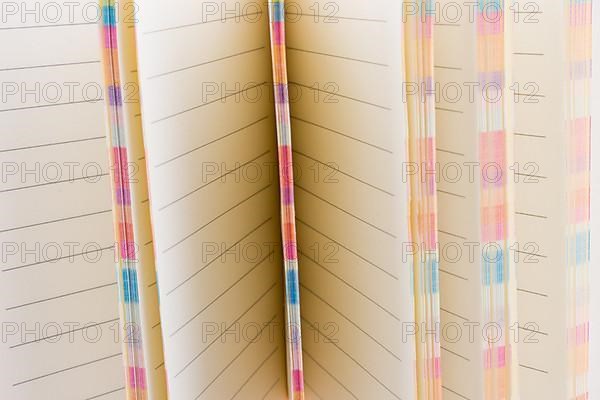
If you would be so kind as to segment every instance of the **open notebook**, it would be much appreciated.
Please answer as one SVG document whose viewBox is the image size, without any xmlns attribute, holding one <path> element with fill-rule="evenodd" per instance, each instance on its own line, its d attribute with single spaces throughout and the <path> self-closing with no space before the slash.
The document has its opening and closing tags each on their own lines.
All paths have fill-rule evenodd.
<svg viewBox="0 0 600 400">
<path fill-rule="evenodd" d="M 440 392 L 439 352 L 434 335 L 421 337 L 414 320 L 435 326 L 438 305 L 420 298 L 437 292 L 436 260 L 415 261 L 406 249 L 412 235 L 436 247 L 430 234 L 435 218 L 435 190 L 402 178 L 409 153 L 421 161 L 433 153 L 433 103 L 423 109 L 413 101 L 409 119 L 403 93 L 405 44 L 418 64 L 405 67 L 414 80 L 430 81 L 432 70 L 431 20 L 416 15 L 403 27 L 401 2 L 381 1 L 381 8 L 348 0 L 316 9 L 306 1 L 288 7 L 285 28 L 283 3 L 227 2 L 221 3 L 176 0 L 167 5 L 146 1 L 102 4 L 102 28 L 84 18 L 52 24 L 17 22 L 0 30 L 0 40 L 9 53 L 0 66 L 3 79 L 34 87 L 77 82 L 70 98 L 14 96 L 1 109 L 2 125 L 11 129 L 1 139 L 2 156 L 18 168 L 3 185 L 0 201 L 8 212 L 0 228 L 3 243 L 14 243 L 2 265 L 2 321 L 14 321 L 1 348 L 0 391 L 12 400 L 45 397 L 68 399 L 166 399 L 332 399 L 355 398 L 406 399 Z M 409 213 L 409 187 L 414 202 L 429 198 L 425 216 Z M 41 182 L 35 173 L 20 174 L 37 166 L 44 179 L 56 163 L 61 179 Z M 420 126 L 421 117 L 432 121 L 428 129 Z"/>
<path fill-rule="evenodd" d="M 589 226 L 589 104 L 591 1 L 542 1 L 537 8 L 515 8 L 503 0 L 480 0 L 459 5 L 451 1 L 338 0 L 334 3 L 172 0 L 166 2 L 93 0 L 63 11 L 59 18 L 35 18 L 8 1 L 0 1 L 8 21 L 0 27 L 2 102 L 0 109 L 1 207 L 0 322 L 0 397 L 11 400 L 50 399 L 201 399 L 418 400 L 586 399 L 587 387 Z"/>
</svg>

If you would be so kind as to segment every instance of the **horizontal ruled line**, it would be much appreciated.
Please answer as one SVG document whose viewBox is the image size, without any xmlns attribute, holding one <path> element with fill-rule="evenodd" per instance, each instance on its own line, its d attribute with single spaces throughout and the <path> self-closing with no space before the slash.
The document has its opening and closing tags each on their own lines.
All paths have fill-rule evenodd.
<svg viewBox="0 0 600 400">
<path fill-rule="evenodd" d="M 328 342 L 335 347 L 345 355 L 351 360 L 368 375 L 376 381 L 380 386 L 386 390 L 393 396 L 399 400 L 403 399 L 398 395 L 385 384 L 376 376 L 359 362 L 356 358 L 351 355 L 334 341 Z M 305 318 L 303 317 L 301 318 L 315 331 L 326 340 L 328 339 L 327 335 L 323 334 L 318 327 L 317 327 Z"/>
<path fill-rule="evenodd" d="M 459 275 L 455 273 L 450 272 L 444 269 L 439 268 L 441 269 L 439 269 L 440 272 L 454 277 L 464 281 L 468 281 L 469 279 L 463 276 Z"/>
<path fill-rule="evenodd" d="M 446 66 L 440 65 L 434 65 L 434 68 L 439 69 L 444 69 L 451 70 L 462 71 L 463 68 L 461 67 Z"/>
<path fill-rule="evenodd" d="M 158 78 L 185 71 L 199 67 L 222 61 L 234 58 L 239 56 L 249 54 L 261 50 L 265 49 L 265 46 L 259 47 L 229 55 L 188 66 L 165 72 L 150 76 L 145 79 L 152 80 Z"/>
<path fill-rule="evenodd" d="M 454 390 L 451 389 L 444 385 L 442 385 L 442 387 L 443 389 L 448 391 L 461 398 L 467 400 L 472 400 L 467 397 L 463 395 L 462 395 Z"/>
<path fill-rule="evenodd" d="M 449 236 L 464 240 L 468 240 L 465 236 L 449 232 L 444 230 L 438 229 L 438 233 L 444 234 Z"/>
<path fill-rule="evenodd" d="M 274 254 L 274 251 L 272 251 L 264 257 L 257 263 L 229 286 L 220 293 L 212 300 L 198 311 L 170 334 L 169 337 L 171 338 L 175 336 L 197 318 L 205 311 L 220 300 L 224 296 L 240 283 L 243 281 L 262 265 L 266 260 Z"/>
<path fill-rule="evenodd" d="M 360 400 L 350 389 L 335 376 L 326 368 L 320 363 L 317 361 L 315 357 L 311 355 L 311 354 L 307 349 L 303 349 L 303 353 L 308 356 L 309 360 L 310 359 L 318 366 L 331 378 L 356 400 Z"/>
<path fill-rule="evenodd" d="M 115 281 L 111 283 L 80 290 L 79 290 L 64 294 L 47 298 L 26 303 L 19 305 L 6 308 L 6 311 L 10 311 L 21 308 L 39 304 L 54 300 L 62 299 L 68 297 L 80 294 L 82 294 L 114 286 L 118 285 Z"/>
<path fill-rule="evenodd" d="M 47 182 L 42 183 L 33 185 L 12 188 L 1 190 L 0 189 L 0 193 L 5 193 L 18 191 L 41 187 L 66 183 L 69 183 L 86 180 L 91 180 L 97 178 L 101 178 L 105 177 L 109 175 L 109 173 L 103 173 L 101 174 L 87 176 L 83 176 L 75 178 L 71 178 L 62 180 Z"/>
<path fill-rule="evenodd" d="M 56 371 L 49 373 L 33 378 L 18 382 L 12 385 L 14 387 L 20 386 L 29 383 L 42 379 L 69 371 L 86 366 L 111 359 L 122 355 L 122 353 L 117 353 L 112 355 L 100 358 L 95 360 L 80 364 L 67 368 Z"/>
<path fill-rule="evenodd" d="M 199 274 L 210 266 L 233 248 L 239 244 L 268 223 L 272 220 L 272 217 L 269 217 L 251 230 L 251 231 L 247 233 L 241 238 L 226 249 L 188 277 L 182 281 L 166 293 L 166 297 L 172 294 L 177 290 L 190 281 Z"/>
<path fill-rule="evenodd" d="M 95 212 L 66 217 L 53 220 L 44 221 L 32 224 L 15 227 L 2 230 L 0 230 L 0 234 L 3 233 L 35 227 L 61 222 L 69 221 L 77 219 L 89 217 L 108 213 L 112 212 L 112 209 L 106 209 L 108 210 L 103 210 Z"/>
<path fill-rule="evenodd" d="M 336 209 L 346 214 L 378 231 L 385 234 L 390 237 L 396 239 L 397 237 L 393 234 L 379 227 L 356 215 L 332 203 L 316 194 L 297 184 L 296 183 L 295 187 L 301 189 L 302 191 L 307 193 Z"/>
<path fill-rule="evenodd" d="M 268 84 L 265 80 L 264 82 L 253 85 L 249 87 L 233 93 L 230 93 L 226 95 L 216 99 L 191 107 L 182 110 L 177 112 L 163 117 L 158 119 L 151 122 L 151 124 L 155 124 L 184 114 L 201 108 L 221 101 L 222 102 L 227 99 L 234 96 L 240 95 L 240 94 L 256 88 Z"/>
<path fill-rule="evenodd" d="M 214 218 L 201 226 L 192 232 L 173 244 L 168 247 L 161 252 L 164 254 L 170 251 L 179 245 L 195 235 L 208 226 L 233 210 L 259 194 L 271 187 L 273 185 L 269 184 L 259 190 L 248 197 L 239 202 Z"/>
<path fill-rule="evenodd" d="M 238 395 L 243 389 L 252 379 L 266 364 L 277 352 L 279 350 L 279 346 L 278 346 L 273 349 L 273 350 L 258 366 L 250 375 L 246 380 L 239 388 L 231 397 L 230 400 L 232 400 L 238 396 Z M 274 316 L 274 318 L 268 323 L 272 323 L 272 322 L 275 318 Z"/>
<path fill-rule="evenodd" d="M 221 334 L 218 336 L 203 349 L 199 352 L 189 361 L 175 374 L 174 378 L 176 379 L 191 365 L 208 350 L 209 350 L 216 341 L 220 340 L 223 335 L 230 330 L 230 328 L 236 324 L 246 315 L 278 285 L 278 282 L 276 281 L 263 293 L 259 297 L 256 301 L 255 301 L 239 315 L 237 319 L 230 324 L 226 329 L 222 330 Z"/>
<path fill-rule="evenodd" d="M 228 368 L 232 365 L 245 353 L 247 349 L 259 339 L 259 335 L 262 335 L 267 326 L 268 326 L 275 320 L 276 316 L 275 314 L 269 322 L 265 323 L 262 329 L 258 332 L 256 336 L 248 340 L 248 342 L 243 348 L 234 358 L 229 361 L 225 366 L 204 388 L 194 399 L 195 400 L 199 399 L 214 383 L 218 381 L 218 380 Z M 276 346 L 262 363 L 259 366 L 259 370 L 267 361 L 272 358 L 280 347 Z M 237 396 L 237 395 L 243 388 L 247 382 L 245 382 L 235 393 L 230 400 Z"/>
<path fill-rule="evenodd" d="M 298 253 L 313 263 L 327 273 L 344 284 L 349 288 L 353 290 L 378 308 L 399 322 L 402 322 L 402 320 L 392 312 L 382 305 L 378 303 L 373 299 L 357 288 L 331 271 L 327 268 L 299 249 Z"/>
<path fill-rule="evenodd" d="M 519 364 L 520 367 L 537 372 L 545 374 L 549 374 L 549 371 L 544 370 L 536 368 L 522 364 Z"/>
<path fill-rule="evenodd" d="M 464 157 L 465 155 L 466 154 L 462 153 L 445 149 L 440 148 L 436 148 L 436 152 L 437 151 L 454 155 Z"/>
<path fill-rule="evenodd" d="M 169 207 L 183 200 L 207 187 L 216 182 L 223 179 L 227 176 L 236 172 L 248 165 L 254 162 L 263 157 L 272 151 L 268 150 L 260 154 L 247 161 L 233 169 L 229 170 L 225 173 L 211 180 L 200 186 L 195 188 L 191 191 L 173 200 L 159 208 L 158 211 L 163 211 Z"/>
<path fill-rule="evenodd" d="M 443 346 L 440 346 L 441 349 L 466 361 L 468 362 L 472 361 L 470 359 L 462 355 L 447 348 Z"/>
<path fill-rule="evenodd" d="M 522 212 L 515 212 L 516 215 L 518 215 L 530 217 L 541 219 L 548 219 L 548 217 L 547 216 L 535 214 Z"/>
<path fill-rule="evenodd" d="M 372 261 L 366 258 L 355 251 L 344 245 L 342 243 L 328 235 L 327 235 L 320 230 L 309 224 L 300 218 L 296 216 L 296 221 L 305 226 L 334 243 L 355 256 L 361 260 L 372 266 L 385 274 L 391 278 L 395 280 L 399 280 L 399 278 L 393 274 L 389 272 L 384 268 L 379 266 Z"/>
<path fill-rule="evenodd" d="M 548 298 L 549 296 L 546 294 L 529 290 L 520 288 L 518 288 L 517 291 L 537 296 Z"/>
<path fill-rule="evenodd" d="M 60 257 L 46 260 L 14 267 L 7 268 L 2 270 L 2 272 L 9 272 L 29 267 L 42 265 L 48 263 L 54 262 L 66 259 L 71 258 L 79 257 L 95 253 L 100 253 L 107 250 L 112 249 L 114 250 L 114 244 L 103 248 L 90 250 L 83 252 Z"/>
<path fill-rule="evenodd" d="M 349 100 L 362 104 L 367 105 L 388 111 L 392 111 L 392 108 L 371 102 L 342 94 L 325 90 L 323 89 L 313 87 L 297 82 L 289 81 L 289 85 L 294 85 L 299 86 L 306 89 L 323 93 Z"/>
<path fill-rule="evenodd" d="M 549 334 L 538 330 L 536 330 L 519 325 L 518 328 L 525 331 L 536 334 L 539 334 L 545 336 L 549 336 Z"/>
<path fill-rule="evenodd" d="M 98 140 L 105 140 L 107 136 L 98 136 L 89 138 L 58 142 L 40 144 L 28 146 L 0 150 L 0 153 L 27 150 L 38 148 L 48 147 L 55 146 L 70 144 Z"/>
<path fill-rule="evenodd" d="M 449 310 L 442 307 L 440 307 L 440 310 L 446 313 L 456 317 L 465 321 L 468 322 L 470 321 L 469 318 L 467 318 L 457 313 L 450 311 Z"/>
<path fill-rule="evenodd" d="M 361 59 L 338 55 L 329 53 L 315 51 L 313 50 L 302 49 L 294 47 L 287 46 L 286 48 L 289 52 L 289 50 L 305 53 L 316 55 L 324 56 L 334 58 L 348 61 L 352 61 L 362 63 L 379 66 L 384 67 L 388 67 L 388 65 L 386 64 L 372 61 Z"/>
<path fill-rule="evenodd" d="M 125 390 L 125 387 L 121 387 L 121 388 L 116 389 L 105 392 L 101 394 L 86 398 L 85 400 L 92 400 L 99 399 L 99 398 Z"/>
<path fill-rule="evenodd" d="M 391 350 L 378 340 L 366 331 L 356 323 L 319 295 L 305 285 L 301 283 L 300 287 L 307 291 L 326 305 L 360 331 L 365 335 L 386 352 L 398 361 L 402 361 L 402 359 Z"/>
<path fill-rule="evenodd" d="M 39 69 L 42 68 L 51 68 L 69 66 L 81 65 L 92 64 L 98 64 L 101 62 L 98 60 L 93 60 L 89 61 L 83 61 L 67 63 L 46 64 L 34 65 L 24 66 L 4 68 L 0 69 L 0 72 L 14 71 L 19 70 Z"/>
<path fill-rule="evenodd" d="M 92 100 L 84 100 L 76 101 L 61 103 L 53 103 L 40 105 L 20 107 L 16 108 L 4 109 L 0 109 L 0 113 L 8 112 L 12 112 L 26 110 L 56 107 L 74 105 L 83 104 L 90 103 L 88 104 L 102 103 L 103 99 L 94 99 Z"/>
<path fill-rule="evenodd" d="M 232 19 L 241 19 L 245 17 L 256 16 L 261 15 L 263 12 L 252 12 L 254 13 L 238 14 L 222 18 L 212 20 L 202 21 L 186 24 L 169 27 L 161 28 L 144 32 L 143 35 L 150 35 L 165 32 L 183 29 L 191 27 L 199 26 L 217 22 L 225 22 Z"/>
<path fill-rule="evenodd" d="M 303 152 L 297 150 L 293 150 L 293 152 L 302 156 L 318 163 L 337 172 L 369 187 L 387 195 L 391 197 L 396 197 L 393 193 L 374 185 L 366 181 L 352 175 L 343 171 L 338 168 L 333 164 L 328 164 L 313 157 Z"/>
<path fill-rule="evenodd" d="M 35 29 L 54 28 L 75 27 L 84 26 L 97 25 L 97 22 L 92 22 L 71 23 L 63 24 L 57 24 L 35 25 L 20 26 L 10 27 L 6 27 L 0 28 L 0 31 L 16 30 L 29 29 Z"/>
<path fill-rule="evenodd" d="M 546 139 L 548 137 L 544 135 L 530 134 L 522 133 L 518 132 L 514 132 L 514 135 L 517 136 L 527 137 L 536 138 Z"/>
<path fill-rule="evenodd" d="M 265 394 L 265 395 L 260 399 L 265 400 L 270 393 L 274 390 L 277 385 L 281 380 L 281 378 L 277 378 L 275 381 L 269 388 Z"/>
<path fill-rule="evenodd" d="M 524 251 L 518 250 L 515 249 L 514 251 L 519 254 L 529 255 L 530 256 L 543 258 L 547 258 L 547 256 L 542 254 L 538 254 Z"/>
<path fill-rule="evenodd" d="M 58 334 L 51 335 L 34 340 L 20 343 L 9 347 L 11 349 L 17 348 L 31 344 L 53 339 L 58 338 L 64 335 L 70 334 L 103 325 L 120 321 L 119 317 L 113 319 L 97 323 L 91 324 L 86 324 L 85 326 L 78 328 L 58 333 Z"/>
<path fill-rule="evenodd" d="M 355 17 L 351 17 L 332 15 L 324 15 L 313 13 L 312 14 L 293 12 L 286 12 L 286 19 L 289 19 L 289 16 L 312 17 L 312 18 L 325 19 L 332 21 L 338 20 L 357 21 L 364 22 L 383 23 L 387 23 L 387 21 L 382 19 L 371 18 Z"/>
<path fill-rule="evenodd" d="M 466 196 L 459 194 L 447 191 L 441 189 L 437 189 L 437 192 L 440 193 L 448 195 L 459 198 L 466 199 Z"/>
<path fill-rule="evenodd" d="M 524 56 L 542 56 L 546 55 L 544 53 L 528 52 L 513 52 L 513 55 Z"/>
<path fill-rule="evenodd" d="M 435 110 L 439 111 L 443 111 L 452 113 L 463 114 L 463 111 L 455 109 L 446 108 L 442 107 L 435 107 Z"/>
<path fill-rule="evenodd" d="M 166 160 L 155 165 L 154 168 L 158 168 L 170 163 L 174 161 L 190 154 L 196 151 L 218 142 L 237 133 L 239 133 L 250 127 L 251 127 L 269 118 L 269 116 L 265 116 L 257 120 L 228 133 L 218 138 L 191 149 L 187 151 L 176 156 L 170 158 Z"/>
<path fill-rule="evenodd" d="M 345 133 L 333 129 L 320 124 L 315 123 L 292 115 L 290 119 L 295 120 L 311 125 L 338 135 L 357 142 L 371 147 L 380 150 L 389 154 L 394 154 L 391 150 L 385 148 L 365 141 L 354 137 Z"/>
</svg>

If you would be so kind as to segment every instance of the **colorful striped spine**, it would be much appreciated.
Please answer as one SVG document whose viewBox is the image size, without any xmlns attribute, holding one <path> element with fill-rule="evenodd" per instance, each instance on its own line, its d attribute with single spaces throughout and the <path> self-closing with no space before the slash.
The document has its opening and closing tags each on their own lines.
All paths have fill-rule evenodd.
<svg viewBox="0 0 600 400">
<path fill-rule="evenodd" d="M 567 82 L 567 134 L 568 152 L 567 156 L 568 178 L 567 260 L 568 308 L 568 337 L 569 355 L 568 400 L 585 400 L 589 399 L 588 386 L 589 348 L 589 297 L 590 239 L 590 172 L 591 108 L 590 104 L 592 65 L 591 55 L 592 51 L 592 0 L 566 0 L 566 9 L 568 33 L 567 42 L 568 60 L 569 64 Z"/>
<path fill-rule="evenodd" d="M 285 274 L 287 331 L 288 349 L 288 364 L 290 368 L 288 379 L 290 399 L 297 400 L 304 400 L 303 363 L 302 359 L 301 324 L 299 294 L 298 264 L 295 221 L 294 192 L 294 187 L 292 163 L 292 147 L 286 59 L 285 36 L 285 5 L 284 0 L 272 0 L 268 2 L 269 12 L 271 47 L 274 87 L 279 162 L 282 236 Z"/>
<path fill-rule="evenodd" d="M 507 78 L 505 44 L 507 35 L 504 0 L 478 0 L 477 27 L 478 64 L 480 93 L 478 104 L 479 160 L 481 173 L 480 206 L 481 221 L 482 279 L 482 327 L 487 340 L 483 340 L 484 400 L 516 399 L 516 346 L 510 343 L 510 330 L 516 318 L 514 272 L 510 251 L 510 241 L 513 229 L 512 217 L 511 184 L 509 177 L 511 150 L 509 137 L 510 113 L 506 94 Z"/>
<path fill-rule="evenodd" d="M 102 14 L 102 33 L 104 57 L 104 63 L 108 124 L 111 150 L 110 156 L 113 196 L 113 212 L 118 250 L 117 275 L 120 289 L 121 319 L 125 329 L 125 336 L 123 354 L 125 364 L 127 400 L 145 400 L 147 396 L 146 375 L 140 329 L 139 297 L 137 273 L 137 251 L 132 222 L 131 197 L 127 151 L 124 128 L 122 89 L 120 80 L 117 38 L 117 19 L 116 4 L 114 0 L 101 0 Z"/>
<path fill-rule="evenodd" d="M 410 238 L 418 251 L 413 258 L 413 272 L 415 319 L 420 334 L 416 336 L 416 358 L 417 400 L 437 400 L 442 398 L 440 338 L 439 259 L 437 229 L 437 185 L 435 176 L 436 154 L 435 133 L 435 94 L 433 84 L 433 18 L 435 11 L 432 0 L 419 1 L 405 0 L 405 7 L 418 6 L 419 13 L 404 13 L 405 72 L 406 83 L 417 89 L 415 94 L 407 94 L 408 136 L 408 160 L 420 173 L 410 175 L 409 190 Z"/>
</svg>

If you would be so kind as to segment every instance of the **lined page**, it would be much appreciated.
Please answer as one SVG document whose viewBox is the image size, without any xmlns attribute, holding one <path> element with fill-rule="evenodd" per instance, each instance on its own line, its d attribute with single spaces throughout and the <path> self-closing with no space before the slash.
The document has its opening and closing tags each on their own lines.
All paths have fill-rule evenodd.
<svg viewBox="0 0 600 400">
<path fill-rule="evenodd" d="M 413 309 L 410 276 L 411 264 L 402 258 L 402 244 L 408 242 L 407 183 L 402 181 L 402 163 L 406 158 L 404 104 L 402 100 L 402 34 L 400 2 L 382 1 L 366 3 L 343 1 L 317 7 L 307 0 L 288 5 L 286 19 L 291 112 L 296 184 L 296 196 L 306 394 L 308 399 L 408 399 L 414 397 L 414 336 L 403 337 L 403 332 L 412 322 Z"/>
<path fill-rule="evenodd" d="M 478 150 L 477 105 L 469 93 L 468 83 L 477 83 L 477 38 L 475 26 L 466 9 L 461 9 L 462 18 L 448 21 L 436 14 L 434 25 L 434 62 L 437 99 L 436 113 L 438 174 L 438 208 L 440 260 L 440 290 L 442 379 L 444 399 L 452 400 L 467 399 L 474 400 L 482 398 L 484 378 L 482 371 L 481 299 L 482 295 L 480 231 L 480 170 L 478 166 Z M 443 88 L 459 88 L 444 94 Z M 439 9 L 444 9 L 449 2 L 442 2 Z"/>
<path fill-rule="evenodd" d="M 521 254 L 518 264 L 518 285 L 519 327 L 521 335 L 520 348 L 520 382 L 522 398 L 567 398 L 567 299 L 566 269 L 567 189 L 566 152 L 568 136 L 566 130 L 566 92 L 562 81 L 568 77 L 566 51 L 567 25 L 556 21 L 566 21 L 563 8 L 549 2 L 541 2 L 537 14 L 526 13 L 515 25 L 513 67 L 514 87 L 520 91 L 515 96 L 515 162 L 519 165 L 521 177 L 516 186 L 516 232 Z M 524 17 L 537 22 L 525 24 Z"/>
<path fill-rule="evenodd" d="M 86 21 L 79 13 L 74 20 L 47 21 L 18 13 L 0 27 L 0 44 L 6 53 L 0 62 L 4 98 L 0 110 L 0 157 L 4 173 L 0 191 L 0 205 L 4 211 L 0 223 L 0 240 L 3 246 L 0 279 L 0 317 L 3 335 L 0 353 L 0 391 L 6 399 L 21 400 L 36 398 L 85 399 L 121 399 L 124 395 L 120 329 L 117 304 L 118 298 L 114 266 L 115 261 L 109 174 L 106 150 L 99 33 L 96 21 Z M 33 1 L 19 6 L 33 8 Z M 2 7 L 11 5 L 3 1 Z"/>
<path fill-rule="evenodd" d="M 173 398 L 200 399 L 240 399 L 259 398 L 282 399 L 286 397 L 285 348 L 283 337 L 283 278 L 277 185 L 276 140 L 268 31 L 268 15 L 264 7 L 256 8 L 257 3 L 228 1 L 221 3 L 179 0 L 170 2 L 167 13 L 162 3 L 138 1 L 139 15 L 137 26 L 138 60 L 145 148 L 149 182 L 149 199 L 152 221 L 169 396 Z"/>
</svg>

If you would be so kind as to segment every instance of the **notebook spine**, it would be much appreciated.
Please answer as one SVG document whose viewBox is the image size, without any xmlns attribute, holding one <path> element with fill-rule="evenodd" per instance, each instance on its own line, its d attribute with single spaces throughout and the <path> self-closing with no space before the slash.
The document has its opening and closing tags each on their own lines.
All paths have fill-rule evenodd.
<svg viewBox="0 0 600 400">
<path fill-rule="evenodd" d="M 288 347 L 287 352 L 289 369 L 288 384 L 291 400 L 304 400 L 304 387 L 301 330 L 301 321 L 299 295 L 299 280 L 296 236 L 293 175 L 292 160 L 292 144 L 287 74 L 285 36 L 285 5 L 284 0 L 270 0 L 268 3 L 269 13 L 274 95 L 276 116 L 279 163 L 281 222 L 284 263 L 287 340 Z"/>
<path fill-rule="evenodd" d="M 101 0 L 101 4 L 103 16 L 102 21 L 103 57 L 105 77 L 108 124 L 112 181 L 114 226 L 115 225 L 118 258 L 116 267 L 119 285 L 121 322 L 124 334 L 123 355 L 125 368 L 127 400 L 147 400 L 147 381 L 142 344 L 138 281 L 138 258 L 132 220 L 130 176 L 128 155 L 124 124 L 123 99 L 119 68 L 117 29 L 117 12 L 115 0 Z"/>
</svg>

